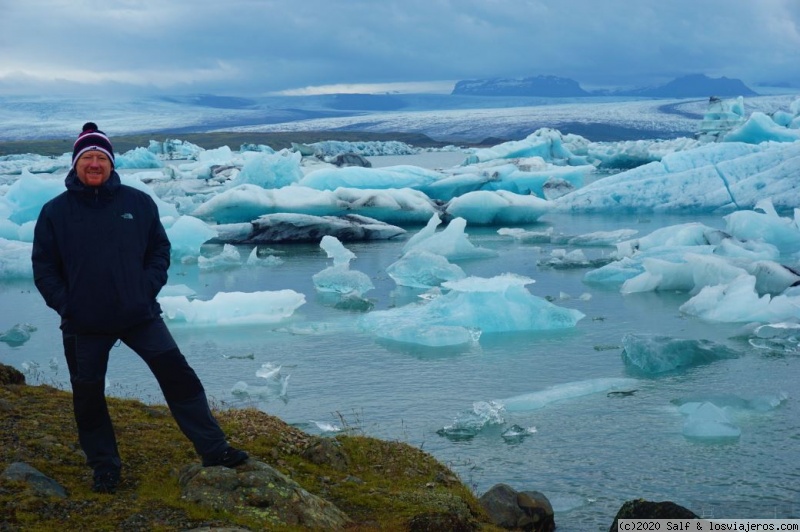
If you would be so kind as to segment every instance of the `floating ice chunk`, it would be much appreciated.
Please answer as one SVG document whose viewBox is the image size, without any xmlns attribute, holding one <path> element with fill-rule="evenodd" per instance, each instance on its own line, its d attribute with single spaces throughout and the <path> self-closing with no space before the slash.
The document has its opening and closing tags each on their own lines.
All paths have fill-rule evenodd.
<svg viewBox="0 0 800 532">
<path fill-rule="evenodd" d="M 297 308 L 305 303 L 305 296 L 292 290 L 286 289 L 278 291 L 267 291 L 247 293 L 237 292 L 219 292 L 210 300 L 206 301 L 195 299 L 191 301 L 184 296 L 160 297 L 159 301 L 165 318 L 170 322 L 197 325 L 215 325 L 219 326 L 249 324 L 270 324 L 277 323 L 291 316 Z"/>
<path fill-rule="evenodd" d="M 678 409 L 683 415 L 687 416 L 683 426 L 683 434 L 686 438 L 710 441 L 720 441 L 735 440 L 739 438 L 742 430 L 732 422 L 726 410 L 718 407 L 709 401 L 701 403 L 686 403 Z"/>
<path fill-rule="evenodd" d="M 375 168 L 352 167 L 340 168 L 322 168 L 309 173 L 298 182 L 302 186 L 322 190 L 335 190 L 339 188 L 374 189 L 400 189 L 404 188 L 417 189 L 441 179 L 442 173 L 410 165 L 398 165 L 393 167 Z"/>
<path fill-rule="evenodd" d="M 439 216 L 433 216 L 429 221 L 427 226 L 421 230 L 408 241 L 404 248 L 404 253 L 413 250 L 423 250 L 441 255 L 452 261 L 492 257 L 498 256 L 496 251 L 474 246 L 469 240 L 465 230 L 467 223 L 464 218 L 454 218 L 442 232 L 435 232 L 436 227 L 440 224 Z"/>
<path fill-rule="evenodd" d="M 800 140 L 800 131 L 787 128 L 775 123 L 772 118 L 760 111 L 753 111 L 745 123 L 734 129 L 726 133 L 724 137 L 725 142 L 744 142 L 754 144 L 758 144 L 769 141 L 782 142 L 794 142 Z"/>
<path fill-rule="evenodd" d="M 531 231 L 518 228 L 504 228 L 498 229 L 497 234 L 504 236 L 509 236 L 519 241 L 527 243 L 548 243 L 552 241 L 554 228 L 550 227 L 544 231 Z"/>
<path fill-rule="evenodd" d="M 413 155 L 423 150 L 400 141 L 347 141 L 327 140 L 313 143 L 306 145 L 314 154 L 325 157 L 332 157 L 340 154 L 355 153 L 364 156 L 399 155 Z"/>
<path fill-rule="evenodd" d="M 240 171 L 229 183 L 229 187 L 247 184 L 255 185 L 265 189 L 275 189 L 294 184 L 304 177 L 300 164 L 302 157 L 300 153 L 284 152 L 280 153 L 256 152 L 247 157 Z"/>
<path fill-rule="evenodd" d="M 798 190 L 791 177 L 796 174 L 800 142 L 779 143 L 771 142 L 754 145 L 737 142 L 710 143 L 695 148 L 666 154 L 661 160 L 599 179 L 571 193 L 553 200 L 553 209 L 589 212 L 637 211 L 658 212 L 709 212 L 721 210 L 728 211 L 752 207 L 761 198 L 773 196 L 781 208 L 792 208 L 798 204 Z"/>
<path fill-rule="evenodd" d="M 121 174 L 120 177 L 122 184 L 135 188 L 149 195 L 153 200 L 158 208 L 159 214 L 162 218 L 167 217 L 172 217 L 177 218 L 179 214 L 176 207 L 171 203 L 167 202 L 160 198 L 148 184 L 145 184 L 137 174 Z"/>
<path fill-rule="evenodd" d="M 290 375 L 281 375 L 282 366 L 269 363 L 265 363 L 256 372 L 256 376 L 264 380 L 266 384 L 259 386 L 250 385 L 242 381 L 237 382 L 231 391 L 233 395 L 241 397 L 250 397 L 260 399 L 269 399 L 275 397 L 286 399 L 288 387 L 288 383 Z"/>
<path fill-rule="evenodd" d="M 735 323 L 736 322 L 756 322 L 765 323 L 785 321 L 797 318 L 800 305 L 800 295 L 779 295 L 772 297 L 768 293 L 760 297 L 756 290 L 757 279 L 752 275 L 747 274 L 738 277 L 729 283 L 705 287 L 697 294 L 682 305 L 679 311 L 711 321 Z"/>
<path fill-rule="evenodd" d="M 680 339 L 667 336 L 646 334 L 626 334 L 622 340 L 623 349 L 622 358 L 626 366 L 638 372 L 650 375 L 685 369 L 723 359 L 730 359 L 739 357 L 740 353 L 723 345 L 707 340 Z"/>
<path fill-rule="evenodd" d="M 512 443 L 520 442 L 526 437 L 537 432 L 535 427 L 524 428 L 516 424 L 514 424 L 503 432 L 501 436 L 507 442 Z"/>
<path fill-rule="evenodd" d="M 430 238 L 436 233 L 436 229 L 442 222 L 438 214 L 434 213 L 428 220 L 425 227 L 416 233 L 410 236 L 403 248 L 403 252 L 405 253 L 413 249 L 421 242 Z"/>
<path fill-rule="evenodd" d="M 586 139 L 577 135 L 565 134 L 550 128 L 540 128 L 522 140 L 510 141 L 486 148 L 476 150 L 466 158 L 464 165 L 472 165 L 482 162 L 491 161 L 497 159 L 509 159 L 523 157 L 539 157 L 547 161 L 557 162 L 561 164 L 581 165 L 586 163 L 586 158 L 574 154 L 573 150 L 585 149 Z"/>
<path fill-rule="evenodd" d="M 377 337 L 399 342 L 410 343 L 432 347 L 457 346 L 477 342 L 481 334 L 480 330 L 457 326 L 434 325 L 430 326 L 421 325 L 413 327 L 400 327 L 373 331 Z"/>
<path fill-rule="evenodd" d="M 7 219 L 2 217 L 2 212 L 0 212 L 0 238 L 10 240 L 17 241 L 21 240 L 20 235 L 20 228 L 21 226 Z"/>
<path fill-rule="evenodd" d="M 175 139 L 171 139 L 161 142 L 153 140 L 149 141 L 148 151 L 168 159 L 196 160 L 201 152 L 205 150 L 200 147 L 187 141 Z"/>
<path fill-rule="evenodd" d="M 444 282 L 442 287 L 450 291 L 432 300 L 391 309 L 372 312 L 362 317 L 359 323 L 362 329 L 376 333 L 391 330 L 421 330 L 436 326 L 460 327 L 484 332 L 495 332 L 536 330 L 549 330 L 573 327 L 585 315 L 578 310 L 561 308 L 528 292 L 524 285 L 532 283 L 532 279 L 512 274 L 506 274 L 491 278 L 469 277 L 461 280 Z M 413 337 L 408 337 L 406 341 L 413 341 Z"/>
<path fill-rule="evenodd" d="M 280 365 L 276 366 L 271 363 L 265 363 L 256 372 L 256 376 L 267 380 L 279 378 L 281 369 Z"/>
<path fill-rule="evenodd" d="M 454 440 L 469 439 L 474 437 L 485 427 L 489 425 L 499 425 L 504 423 L 503 412 L 502 406 L 493 402 L 478 401 L 474 403 L 472 410 L 459 413 L 451 424 L 445 426 L 437 430 L 437 434 Z"/>
<path fill-rule="evenodd" d="M 639 231 L 632 229 L 621 229 L 614 231 L 602 231 L 589 233 L 572 237 L 567 240 L 567 244 L 578 246 L 608 246 L 615 245 L 624 241 L 630 240 Z"/>
<path fill-rule="evenodd" d="M 569 252 L 563 249 L 556 249 L 551 252 L 550 257 L 538 261 L 537 264 L 542 268 L 565 269 L 595 268 L 602 267 L 614 261 L 612 257 L 598 257 L 589 259 L 581 249 L 576 249 Z"/>
<path fill-rule="evenodd" d="M 31 333 L 37 330 L 37 328 L 30 324 L 16 324 L 5 332 L 0 334 L 0 342 L 3 342 L 13 347 L 17 347 L 22 345 L 28 341 L 31 337 Z"/>
<path fill-rule="evenodd" d="M 470 224 L 487 225 L 514 224 L 527 224 L 535 222 L 543 215 L 550 211 L 550 205 L 549 201 L 530 195 L 522 195 L 502 190 L 494 191 L 483 190 L 466 193 L 451 200 L 446 207 L 446 212 L 451 216 L 465 218 Z"/>
<path fill-rule="evenodd" d="M 709 395 L 679 399 L 671 401 L 679 406 L 688 405 L 698 405 L 702 403 L 712 403 L 719 408 L 723 408 L 731 412 L 739 412 L 743 413 L 752 412 L 761 413 L 770 411 L 779 407 L 787 401 L 789 396 L 784 392 L 775 392 L 777 393 L 764 394 L 755 396 L 749 399 L 738 395 L 729 394 L 725 395 Z M 693 406 L 687 407 L 693 410 Z"/>
<path fill-rule="evenodd" d="M 310 422 L 316 426 L 321 432 L 326 433 L 335 433 L 340 432 L 343 430 L 340 426 L 327 422 L 318 421 L 310 420 Z"/>
<path fill-rule="evenodd" d="M 449 262 L 446 257 L 424 250 L 412 250 L 405 254 L 397 261 L 386 268 L 386 272 L 398 285 L 416 288 L 430 288 L 438 286 L 447 281 L 451 281 L 465 278 L 466 274 L 460 267 Z"/>
<path fill-rule="evenodd" d="M 636 253 L 661 248 L 668 248 L 687 247 L 716 245 L 731 235 L 724 232 L 697 222 L 684 223 L 657 229 L 645 236 L 621 242 L 616 247 L 618 257 L 632 256 Z"/>
<path fill-rule="evenodd" d="M 640 274 L 644 271 L 642 261 L 628 257 L 625 257 L 621 259 L 587 272 L 583 279 L 585 283 L 589 284 L 605 286 L 615 286 L 624 284 L 624 282 Z"/>
<path fill-rule="evenodd" d="M 283 259 L 274 255 L 268 255 L 262 258 L 258 253 L 258 246 L 255 246 L 251 251 L 245 263 L 248 266 L 266 266 L 271 267 L 283 264 Z"/>
<path fill-rule="evenodd" d="M 138 147 L 116 156 L 115 157 L 114 165 L 116 169 L 143 169 L 160 168 L 164 167 L 164 163 L 154 153 L 143 147 Z"/>
<path fill-rule="evenodd" d="M 234 246 L 229 244 L 224 244 L 222 252 L 209 258 L 200 256 L 198 259 L 198 266 L 201 271 L 221 271 L 234 269 L 240 267 L 242 263 L 241 255 L 238 249 Z"/>
<path fill-rule="evenodd" d="M 710 255 L 703 255 L 688 253 L 684 257 L 685 261 L 675 262 L 653 258 L 642 258 L 642 265 L 645 271 L 641 274 L 624 282 L 621 288 L 622 293 L 632 293 L 650 291 L 674 291 L 695 292 L 704 286 L 726 283 L 748 272 L 736 266 L 726 259 Z"/>
<path fill-rule="evenodd" d="M 188 286 L 184 284 L 174 285 L 168 284 L 163 287 L 159 293 L 159 297 L 176 296 L 185 296 L 188 298 L 192 298 L 196 295 L 196 291 Z"/>
<path fill-rule="evenodd" d="M 743 241 L 732 238 L 728 238 L 721 241 L 714 249 L 713 254 L 734 259 L 740 259 L 752 261 L 763 260 L 770 260 L 775 261 L 780 258 L 780 251 L 775 245 L 760 241 L 755 241 L 751 240 Z"/>
<path fill-rule="evenodd" d="M 250 398 L 263 400 L 268 399 L 277 395 L 272 387 L 264 385 L 262 386 L 250 385 L 243 381 L 239 381 L 231 388 L 231 394 L 242 399 Z"/>
<path fill-rule="evenodd" d="M 753 398 L 748 401 L 748 407 L 757 412 L 767 412 L 776 409 L 787 401 L 789 397 L 787 393 L 783 392 L 779 392 L 775 394 L 760 395 Z"/>
<path fill-rule="evenodd" d="M 758 294 L 764 294 L 779 295 L 792 286 L 797 286 L 800 282 L 800 275 L 796 272 L 777 262 L 766 260 L 749 262 L 744 265 L 745 269 L 756 278 L 756 283 L 755 287 Z"/>
<path fill-rule="evenodd" d="M 172 256 L 180 259 L 186 256 L 199 256 L 202 244 L 217 236 L 217 231 L 201 220 L 191 216 L 180 216 L 173 224 L 166 228 L 166 231 L 172 246 L 171 250 Z"/>
<path fill-rule="evenodd" d="M 771 338 L 796 339 L 800 338 L 800 323 L 793 321 L 791 322 L 786 322 L 772 323 L 758 326 L 754 331 L 757 338 Z"/>
<path fill-rule="evenodd" d="M 287 186 L 277 189 L 266 189 L 250 184 L 243 184 L 214 195 L 193 210 L 193 215 L 205 220 L 213 220 L 219 223 L 234 223 L 249 222 L 265 215 L 275 214 L 317 216 L 338 216 L 345 212 L 362 215 L 388 223 L 421 223 L 438 211 L 432 200 L 419 191 L 409 189 L 367 190 L 348 188 L 341 188 L 333 190 L 320 190 L 298 185 Z"/>
<path fill-rule="evenodd" d="M 342 245 L 342 243 L 335 237 L 328 235 L 321 237 L 320 246 L 326 253 L 328 258 L 332 258 L 335 266 L 343 265 L 348 266 L 351 260 L 357 256 L 354 253 Z"/>
<path fill-rule="evenodd" d="M 36 221 L 43 205 L 48 201 L 64 191 L 65 187 L 63 179 L 55 179 L 33 175 L 25 169 L 19 178 L 10 185 L 4 195 L 0 196 L 0 212 L 4 203 L 10 211 L 9 220 L 19 225 L 31 221 Z"/>
<path fill-rule="evenodd" d="M 703 246 L 668 246 L 658 247 L 636 252 L 630 256 L 623 254 L 621 259 L 612 262 L 594 270 L 587 272 L 583 280 L 588 283 L 608 286 L 621 285 L 627 280 L 645 272 L 644 263 L 645 259 L 654 258 L 673 263 L 685 262 L 687 253 L 702 254 L 710 254 L 714 252 L 714 246 L 707 245 Z"/>
<path fill-rule="evenodd" d="M 32 244 L 30 243 L 0 238 L 0 278 L 7 279 L 24 278 L 29 279 L 33 279 L 33 272 L 30 258 L 32 249 Z"/>
<path fill-rule="evenodd" d="M 516 412 L 537 410 L 545 407 L 553 403 L 617 389 L 629 389 L 639 381 L 631 378 L 598 378 L 582 381 L 576 381 L 554 386 L 540 391 L 528 393 L 494 401 L 498 405 L 508 412 Z"/>
<path fill-rule="evenodd" d="M 251 353 L 247 353 L 240 355 L 229 354 L 225 353 L 221 355 L 225 359 L 245 359 L 254 360 L 255 356 L 254 353 L 250 352 Z"/>
<path fill-rule="evenodd" d="M 760 201 L 757 207 L 765 212 L 758 212 L 754 210 L 742 210 L 734 212 L 724 217 L 726 224 L 726 231 L 735 237 L 744 240 L 762 241 L 773 245 L 786 254 L 794 253 L 800 250 L 800 229 L 795 219 L 777 216 L 771 201 Z"/>
<path fill-rule="evenodd" d="M 326 235 L 321 240 L 320 245 L 326 252 L 328 257 L 334 259 L 334 265 L 314 274 L 312 278 L 316 289 L 321 292 L 344 294 L 361 297 L 365 292 L 375 288 L 369 276 L 362 272 L 349 269 L 349 262 L 357 256 L 342 245 L 337 238 Z"/>
</svg>

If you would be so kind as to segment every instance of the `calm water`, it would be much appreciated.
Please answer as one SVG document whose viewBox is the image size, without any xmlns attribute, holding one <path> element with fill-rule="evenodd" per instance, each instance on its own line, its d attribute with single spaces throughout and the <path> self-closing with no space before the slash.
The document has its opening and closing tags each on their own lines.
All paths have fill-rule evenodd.
<svg viewBox="0 0 800 532">
<path fill-rule="evenodd" d="M 553 502 L 559 531 L 607 530 L 619 506 L 628 499 L 672 500 L 704 515 L 718 517 L 799 517 L 800 503 L 800 412 L 793 397 L 800 374 L 800 356 L 754 350 L 738 338 L 739 325 L 705 323 L 678 313 L 687 294 L 650 293 L 622 296 L 617 290 L 601 289 L 582 283 L 586 270 L 552 270 L 536 266 L 556 246 L 518 243 L 495 230 L 467 227 L 472 243 L 499 251 L 499 258 L 458 263 L 469 275 L 488 277 L 511 271 L 537 280 L 527 288 L 535 295 L 555 297 L 557 305 L 579 309 L 587 316 L 571 331 L 484 335 L 476 346 L 436 350 L 380 341 L 356 331 L 357 312 L 335 309 L 330 301 L 317 295 L 310 277 L 331 264 L 324 251 L 313 245 L 271 246 L 284 261 L 282 265 L 211 273 L 199 272 L 196 266 L 173 265 L 169 283 L 189 285 L 204 300 L 219 292 L 292 289 L 305 294 L 307 301 L 287 324 L 217 330 L 172 326 L 175 337 L 216 402 L 228 407 L 254 406 L 311 432 L 320 432 L 314 421 L 342 425 L 342 420 L 366 434 L 419 446 L 450 466 L 479 495 L 500 481 L 520 490 L 539 490 Z M 691 369 L 687 372 L 639 381 L 632 397 L 607 397 L 605 392 L 557 402 L 535 411 L 506 414 L 503 426 L 487 427 L 472 439 L 453 441 L 435 432 L 480 401 L 505 398 L 571 382 L 608 377 L 630 377 L 621 361 L 621 337 L 630 332 L 655 333 L 685 338 L 714 340 L 740 350 L 743 356 Z M 0 283 L 0 332 L 17 323 L 30 323 L 39 328 L 25 345 L 13 348 L 0 342 L 1 361 L 28 372 L 29 378 L 66 387 L 68 380 L 54 313 L 45 307 L 31 282 Z M 672 401 L 690 397 L 732 394 L 745 398 L 784 391 L 791 396 L 781 407 L 766 413 L 751 412 L 735 419 L 743 434 L 735 443 L 711 444 L 688 441 L 682 434 L 682 418 Z M 403 241 L 345 244 L 357 256 L 350 267 L 370 275 L 376 288 L 366 294 L 378 310 L 415 301 L 418 291 L 398 289 L 384 269 L 399 257 Z M 556 232 L 573 235 L 632 227 L 644 235 L 659 227 L 693 221 L 724 227 L 719 217 L 549 215 L 528 229 L 543 230 L 552 225 Z M 145 365 L 123 346 L 114 349 L 109 370 L 110 394 L 160 402 L 161 396 Z M 239 380 L 255 387 L 265 384 L 255 373 L 266 362 L 282 366 L 282 373 L 291 375 L 286 400 L 273 396 L 243 400 L 230 392 Z M 520 442 L 507 443 L 500 434 L 513 423 L 537 430 Z M 587 256 L 610 252 L 606 249 L 586 249 Z"/>
</svg>

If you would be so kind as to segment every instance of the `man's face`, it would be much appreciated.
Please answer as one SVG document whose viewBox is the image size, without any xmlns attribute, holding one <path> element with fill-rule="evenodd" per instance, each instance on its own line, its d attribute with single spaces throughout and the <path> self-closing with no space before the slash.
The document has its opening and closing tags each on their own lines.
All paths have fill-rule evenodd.
<svg viewBox="0 0 800 532">
<path fill-rule="evenodd" d="M 110 176 L 112 168 L 112 164 L 108 157 L 102 151 L 94 150 L 89 150 L 81 155 L 78 159 L 75 166 L 78 179 L 85 185 L 94 187 L 102 185 Z"/>
</svg>

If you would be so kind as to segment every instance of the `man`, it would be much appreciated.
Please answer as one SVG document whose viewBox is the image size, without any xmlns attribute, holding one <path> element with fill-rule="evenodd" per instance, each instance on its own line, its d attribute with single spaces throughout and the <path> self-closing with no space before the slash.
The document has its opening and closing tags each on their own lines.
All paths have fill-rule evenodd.
<svg viewBox="0 0 800 532">
<path fill-rule="evenodd" d="M 63 344 L 72 386 L 74 412 L 80 444 L 93 471 L 93 491 L 114 494 L 120 481 L 121 460 L 105 398 L 105 381 L 110 349 L 120 339 L 142 358 L 157 379 L 174 419 L 202 459 L 203 465 L 234 467 L 249 459 L 246 452 L 231 447 L 210 410 L 203 385 L 180 351 L 162 319 L 156 296 L 166 282 L 170 258 L 170 245 L 155 203 L 146 193 L 122 184 L 114 166 L 114 154 L 110 139 L 90 121 L 74 143 L 72 167 L 65 180 L 67 190 L 44 205 L 35 226 L 32 259 L 35 284 L 49 307 L 60 315 Z"/>
</svg>

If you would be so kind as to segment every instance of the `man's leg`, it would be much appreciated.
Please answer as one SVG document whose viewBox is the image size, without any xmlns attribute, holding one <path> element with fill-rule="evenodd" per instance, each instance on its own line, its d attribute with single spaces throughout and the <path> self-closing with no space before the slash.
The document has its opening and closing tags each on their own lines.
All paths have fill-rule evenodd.
<svg viewBox="0 0 800 532">
<path fill-rule="evenodd" d="M 231 449 L 222 430 L 211 412 L 204 389 L 201 382 L 180 351 L 167 327 L 160 318 L 139 325 L 125 332 L 121 337 L 122 341 L 138 354 L 148 365 L 157 380 L 172 414 L 180 429 L 193 444 L 197 453 L 203 458 L 204 465 L 228 465 L 223 457 L 236 449 Z M 238 464 L 247 458 L 247 454 L 238 450 Z"/>
<path fill-rule="evenodd" d="M 79 335 L 63 333 L 62 337 L 73 393 L 73 406 L 80 444 L 87 458 L 87 463 L 94 471 L 95 485 L 102 479 L 104 486 L 97 491 L 114 491 L 119 480 L 121 464 L 112 422 L 107 407 L 105 396 L 105 380 L 108 362 L 109 351 L 116 340 L 114 337 L 101 335 Z"/>
</svg>

